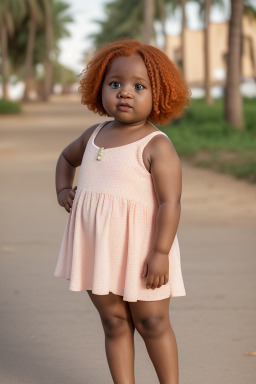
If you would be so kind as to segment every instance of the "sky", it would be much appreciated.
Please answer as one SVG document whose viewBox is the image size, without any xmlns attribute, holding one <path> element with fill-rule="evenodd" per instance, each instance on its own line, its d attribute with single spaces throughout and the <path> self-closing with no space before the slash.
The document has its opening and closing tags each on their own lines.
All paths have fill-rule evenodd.
<svg viewBox="0 0 256 384">
<path fill-rule="evenodd" d="M 92 47 L 92 43 L 88 36 L 92 33 L 97 32 L 99 28 L 98 24 L 93 21 L 98 20 L 104 20 L 104 5 L 111 0 L 63 0 L 70 5 L 70 12 L 75 22 L 69 24 L 67 28 L 70 32 L 71 36 L 60 41 L 59 45 L 61 52 L 59 59 L 62 64 L 74 70 L 78 75 L 84 67 L 83 60 L 83 53 L 90 50 Z M 192 29 L 198 29 L 202 28 L 202 24 L 198 18 L 198 7 L 195 3 L 191 2 L 186 5 L 186 11 L 188 19 L 188 27 Z M 225 21 L 229 18 L 230 6 L 229 7 L 230 0 L 224 0 L 226 4 L 225 10 L 221 9 L 218 7 L 212 7 L 210 18 L 211 22 L 221 22 Z M 166 32 L 171 35 L 176 35 L 180 33 L 181 27 L 180 22 L 181 18 L 180 11 L 177 11 L 174 17 L 167 20 L 166 27 Z"/>
</svg>

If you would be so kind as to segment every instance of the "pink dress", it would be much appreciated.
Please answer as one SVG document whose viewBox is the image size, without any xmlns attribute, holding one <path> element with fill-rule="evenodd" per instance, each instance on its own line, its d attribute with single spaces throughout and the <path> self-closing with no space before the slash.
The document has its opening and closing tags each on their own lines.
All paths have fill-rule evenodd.
<svg viewBox="0 0 256 384">
<path fill-rule="evenodd" d="M 162 134 L 168 136 L 159 130 L 151 133 L 141 139 L 131 143 L 117 147 L 103 149 L 100 160 L 97 160 L 100 148 L 96 146 L 94 140 L 98 132 L 108 121 L 102 123 L 95 129 L 87 143 L 79 173 L 76 195 L 73 202 L 73 206 L 67 222 L 54 275 L 70 280 L 69 290 L 74 291 L 91 290 L 94 294 L 105 295 L 110 292 L 122 296 L 124 300 L 129 302 L 161 300 L 173 296 L 186 296 L 181 269 L 179 244 L 176 234 L 169 253 L 169 280 L 167 284 L 154 289 L 146 289 L 146 277 L 142 278 L 143 264 L 153 245 L 158 204 L 154 189 L 151 175 L 145 167 L 142 155 L 145 146 L 155 135 Z"/>
</svg>

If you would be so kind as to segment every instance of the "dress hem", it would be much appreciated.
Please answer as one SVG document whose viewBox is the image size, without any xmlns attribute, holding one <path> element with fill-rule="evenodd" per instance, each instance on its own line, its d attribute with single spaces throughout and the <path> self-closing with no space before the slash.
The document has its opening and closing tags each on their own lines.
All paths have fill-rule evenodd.
<svg viewBox="0 0 256 384">
<path fill-rule="evenodd" d="M 137 300 L 127 300 L 123 299 L 123 300 L 128 302 L 147 301 L 158 301 L 163 300 L 170 297 L 170 298 L 175 297 L 184 297 L 186 296 L 186 292 L 183 292 L 179 294 L 168 294 L 167 296 L 160 298 L 153 300 L 155 299 L 142 299 L 138 298 Z M 93 294 L 101 296 L 102 295 L 107 295 L 110 293 L 112 293 L 119 296 L 124 297 L 121 293 L 114 290 L 109 290 L 108 292 L 104 293 L 98 293 L 92 292 Z M 80 292 L 89 290 L 92 291 L 92 288 L 73 289 L 70 288 L 68 289 L 72 292 Z M 70 279 L 64 276 L 59 276 L 55 275 L 55 277 L 59 277 L 67 280 L 70 281 Z"/>
</svg>

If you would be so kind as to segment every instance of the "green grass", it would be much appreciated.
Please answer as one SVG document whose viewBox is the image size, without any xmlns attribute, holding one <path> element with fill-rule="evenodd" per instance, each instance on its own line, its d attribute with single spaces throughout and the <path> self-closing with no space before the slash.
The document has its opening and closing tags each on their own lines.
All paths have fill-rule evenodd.
<svg viewBox="0 0 256 384">
<path fill-rule="evenodd" d="M 16 114 L 21 112 L 21 105 L 18 103 L 9 101 L 5 99 L 0 99 L 0 114 Z"/>
<path fill-rule="evenodd" d="M 169 136 L 181 158 L 189 159 L 195 165 L 205 167 L 232 174 L 238 178 L 246 179 L 252 183 L 256 183 L 256 114 L 255 109 L 256 103 L 256 99 L 243 99 L 245 127 L 243 131 L 238 130 L 223 120 L 223 99 L 217 99 L 212 107 L 206 106 L 204 100 L 192 100 L 190 108 L 186 109 L 184 116 L 182 118 L 172 121 L 170 125 L 160 128 Z"/>
</svg>

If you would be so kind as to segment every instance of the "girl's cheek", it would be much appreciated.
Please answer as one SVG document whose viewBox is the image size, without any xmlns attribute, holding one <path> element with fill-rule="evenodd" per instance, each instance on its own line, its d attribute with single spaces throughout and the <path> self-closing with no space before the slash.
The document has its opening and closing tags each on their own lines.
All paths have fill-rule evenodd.
<svg viewBox="0 0 256 384">
<path fill-rule="evenodd" d="M 102 102 L 103 108 L 106 102 L 107 99 L 108 101 L 108 98 L 105 91 L 102 91 L 101 96 L 101 97 Z"/>
<path fill-rule="evenodd" d="M 102 99 L 105 99 L 106 100 L 110 98 L 111 96 L 111 90 L 105 88 L 105 89 L 103 88 L 101 95 L 102 95 Z"/>
</svg>

